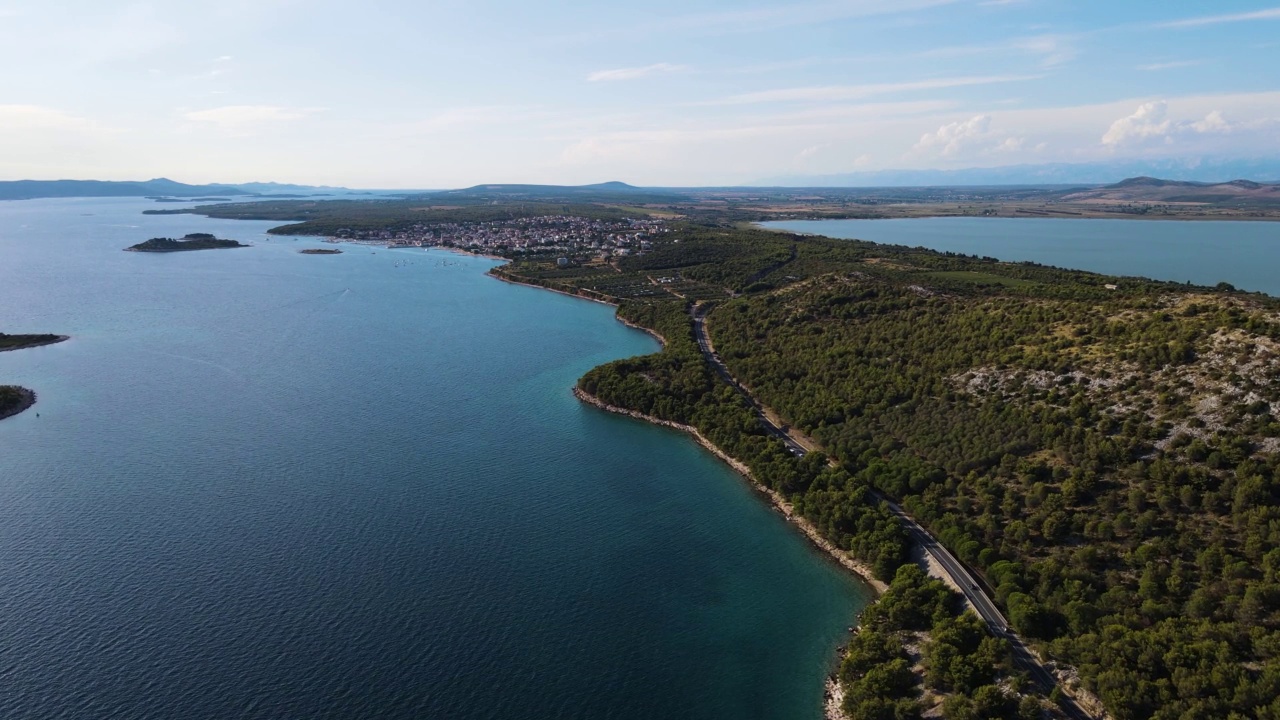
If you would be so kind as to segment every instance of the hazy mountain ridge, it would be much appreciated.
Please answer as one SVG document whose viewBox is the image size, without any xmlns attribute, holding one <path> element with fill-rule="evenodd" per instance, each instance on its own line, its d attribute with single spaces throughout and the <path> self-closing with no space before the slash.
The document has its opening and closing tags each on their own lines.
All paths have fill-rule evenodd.
<svg viewBox="0 0 1280 720">
<path fill-rule="evenodd" d="M 0 200 L 16 200 L 48 198 L 95 197 L 138 197 L 161 196 L 165 197 L 244 196 L 294 194 L 312 195 L 335 192 L 344 193 L 352 192 L 345 188 L 256 182 L 240 184 L 186 184 L 163 177 L 144 181 L 58 180 L 32 180 L 0 181 Z"/>
<path fill-rule="evenodd" d="M 1261 181 L 1280 181 L 1280 157 L 1248 160 L 1160 161 L 1121 161 L 1090 163 L 1065 163 L 942 170 L 930 169 L 900 169 L 816 175 L 794 175 L 773 177 L 745 184 L 762 187 L 852 187 L 1010 185 L 1099 185 L 1116 182 L 1116 178 L 1157 177 L 1172 181 L 1219 183 L 1245 177 Z"/>
</svg>

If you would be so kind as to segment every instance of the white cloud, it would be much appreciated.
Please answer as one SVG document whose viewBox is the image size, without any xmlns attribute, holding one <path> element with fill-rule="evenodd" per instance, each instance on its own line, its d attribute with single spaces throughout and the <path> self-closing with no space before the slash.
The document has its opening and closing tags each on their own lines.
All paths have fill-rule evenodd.
<svg viewBox="0 0 1280 720">
<path fill-rule="evenodd" d="M 1231 132 L 1233 128 L 1231 124 L 1227 122 L 1220 111 L 1215 110 L 1201 120 L 1190 124 L 1190 128 L 1199 133 L 1222 133 Z"/>
<path fill-rule="evenodd" d="M 8 178 L 28 177 L 35 178 L 67 177 L 90 172 L 106 157 L 119 153 L 118 131 L 89 119 L 46 106 L 10 104 L 0 106 L 0 174 Z M 55 168 L 50 165 L 50 157 L 65 158 Z"/>
<path fill-rule="evenodd" d="M 1040 76 L 970 76 L 895 83 L 884 83 L 857 85 L 788 88 L 741 94 L 705 103 L 711 105 L 727 105 L 784 102 L 823 102 L 856 100 L 876 95 L 925 90 L 942 89 L 989 84 L 1016 82 L 1036 79 Z"/>
<path fill-rule="evenodd" d="M 1026 143 L 1026 139 L 1019 137 L 1008 137 L 993 149 L 997 152 L 1017 152 L 1023 149 Z"/>
<path fill-rule="evenodd" d="M 1137 66 L 1136 69 L 1144 71 L 1159 71 L 1197 66 L 1203 64 L 1203 60 L 1185 60 L 1183 61 L 1173 61 L 1167 62 L 1146 64 Z"/>
<path fill-rule="evenodd" d="M 942 157 L 951 157 L 960 153 L 968 143 L 988 135 L 991 122 L 990 115 L 977 115 L 965 121 L 946 124 L 940 127 L 935 132 L 924 134 L 913 148 L 913 152 L 932 152 L 936 150 Z"/>
<path fill-rule="evenodd" d="M 942 100 L 917 100 L 919 101 L 848 103 L 825 104 L 766 114 L 766 119 L 773 124 L 807 124 L 818 123 L 837 124 L 852 120 L 900 118 L 932 114 L 952 110 L 959 106 L 959 102 Z M 735 113 L 739 117 L 743 117 L 744 113 Z"/>
<path fill-rule="evenodd" d="M 788 3 L 778 6 L 688 15 L 660 22 L 654 29 L 673 30 L 697 30 L 717 32 L 738 32 L 765 31 L 787 26 L 800 26 L 855 18 L 908 13 L 954 3 L 959 0 L 898 0 L 892 3 L 881 0 L 821 0 L 814 2 Z"/>
<path fill-rule="evenodd" d="M 1192 134 L 1219 134 L 1231 132 L 1236 128 L 1225 119 L 1221 111 L 1213 110 L 1202 119 L 1194 121 L 1173 119 L 1169 117 L 1168 103 L 1164 101 L 1145 102 L 1132 114 L 1114 121 L 1102 138 L 1103 145 L 1113 149 L 1123 146 L 1143 145 L 1154 141 L 1172 145 L 1181 136 Z"/>
<path fill-rule="evenodd" d="M 1257 11 L 1192 18 L 1183 20 L 1160 23 L 1157 27 L 1170 28 L 1184 28 L 1227 23 L 1244 22 L 1255 20 L 1263 20 L 1280 19 L 1280 8 L 1272 8 Z"/>
<path fill-rule="evenodd" d="M 1113 147 L 1137 141 L 1142 141 L 1152 138 L 1166 138 L 1173 127 L 1172 122 L 1167 119 L 1167 103 L 1163 101 L 1143 103 L 1132 115 L 1114 121 L 1102 138 L 1102 144 Z"/>
<path fill-rule="evenodd" d="M 262 129 L 286 124 L 306 117 L 320 111 L 315 108 L 291 108 L 267 105 L 230 105 L 214 108 L 184 113 L 185 119 L 197 123 L 214 126 L 223 131 L 234 134 L 249 134 Z"/>
<path fill-rule="evenodd" d="M 1078 51 L 1068 38 L 1058 35 L 1040 35 L 1013 41 L 1012 48 L 1041 56 L 1041 65 L 1046 68 L 1061 65 L 1077 58 Z"/>
<path fill-rule="evenodd" d="M 606 82 L 632 80 L 654 75 L 675 73 L 687 70 L 685 66 L 666 63 L 658 63 L 641 67 L 615 69 L 592 72 L 587 77 L 588 82 Z"/>
<path fill-rule="evenodd" d="M 1001 55 L 1010 56 L 1009 63 L 1023 63 L 1021 59 L 1013 60 L 1011 56 L 1023 56 L 1028 55 L 1037 57 L 1041 67 L 1056 67 L 1074 59 L 1079 55 L 1075 45 L 1080 36 L 1075 35 L 1053 34 L 1044 33 L 1013 38 L 985 44 L 953 45 L 937 47 L 927 50 L 895 56 L 884 56 L 883 60 L 888 61 L 912 58 L 946 58 Z"/>
<path fill-rule="evenodd" d="M 929 157 L 951 160 L 1021 153 L 1027 146 L 1027 138 L 999 129 L 993 129 L 993 116 L 983 114 L 968 119 L 944 124 L 932 132 L 924 133 L 906 156 Z M 1038 145 L 1036 151 L 1041 149 Z"/>
</svg>

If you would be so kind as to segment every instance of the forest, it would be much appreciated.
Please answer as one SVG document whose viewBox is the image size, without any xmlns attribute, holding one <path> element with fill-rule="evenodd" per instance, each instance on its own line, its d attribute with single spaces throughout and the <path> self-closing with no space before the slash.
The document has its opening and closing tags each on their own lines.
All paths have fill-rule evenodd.
<svg viewBox="0 0 1280 720">
<path fill-rule="evenodd" d="M 776 234 L 743 228 L 688 224 L 649 254 L 564 273 L 538 258 L 513 263 L 497 272 L 559 289 L 616 300 L 621 318 L 659 332 L 669 341 L 661 353 L 596 367 L 579 386 L 609 403 L 694 426 L 750 468 L 757 479 L 785 496 L 832 541 L 871 565 L 879 578 L 897 584 L 912 549 L 904 530 L 872 499 L 871 490 L 896 500 L 984 581 L 1017 631 L 1044 657 L 1076 669 L 1082 685 L 1116 718 L 1280 718 L 1280 383 L 1280 305 L 1265 296 L 1135 278 L 1123 278 L 916 249 Z M 884 598 L 866 616 L 840 675 L 850 717 L 916 717 L 923 697 L 936 691 L 944 718 L 1031 716 L 1034 694 L 1009 692 L 1019 679 L 986 632 L 957 615 L 900 625 L 880 622 Z M 706 320 L 722 359 L 753 395 L 820 443 L 823 451 L 797 459 L 763 431 L 742 398 L 710 371 L 693 341 L 689 311 L 695 301 L 714 305 Z M 939 637 L 981 666 L 950 671 Z M 906 655 L 905 628 L 930 634 L 915 664 Z M 656 286 L 659 275 L 678 281 Z"/>
</svg>

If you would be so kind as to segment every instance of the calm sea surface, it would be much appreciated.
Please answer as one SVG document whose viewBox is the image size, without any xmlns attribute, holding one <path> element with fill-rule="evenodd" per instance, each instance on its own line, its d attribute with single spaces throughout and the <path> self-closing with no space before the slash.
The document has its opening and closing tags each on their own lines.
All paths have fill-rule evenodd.
<svg viewBox="0 0 1280 720">
<path fill-rule="evenodd" d="M 768 228 L 807 233 L 994 257 L 1007 261 L 1032 261 L 1048 265 L 1125 276 L 1136 276 L 1206 285 L 1227 281 L 1242 289 L 1280 296 L 1280 223 L 1266 222 L 962 218 L 921 218 L 917 219 L 792 221 L 763 223 Z"/>
<path fill-rule="evenodd" d="M 868 597 L 866 589 L 815 553 L 733 473 L 682 435 L 584 407 L 568 391 L 578 376 L 597 363 L 656 350 L 655 341 L 612 320 L 612 308 L 486 278 L 491 261 L 441 252 L 347 247 L 340 256 L 300 256 L 319 241 L 266 238 L 268 224 L 140 214 L 149 201 L 94 199 L 0 202 L 0 331 L 69 333 L 69 343 L 0 355 L 0 381 L 37 389 L 37 407 L 0 423 L 0 718 L 816 718 L 835 647 Z M 252 242 L 253 248 L 172 254 L 127 254 L 120 249 L 150 237 L 200 231 Z"/>
</svg>

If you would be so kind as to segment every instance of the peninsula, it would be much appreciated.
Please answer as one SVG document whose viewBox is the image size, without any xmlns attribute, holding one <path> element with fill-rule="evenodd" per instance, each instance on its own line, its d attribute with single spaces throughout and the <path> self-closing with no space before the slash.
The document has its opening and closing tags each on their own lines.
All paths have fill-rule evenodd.
<svg viewBox="0 0 1280 720">
<path fill-rule="evenodd" d="M 126 251 L 143 252 L 176 252 L 227 248 L 250 247 L 235 240 L 219 239 L 209 233 L 191 233 L 181 239 L 163 238 L 154 238 L 127 248 Z"/>
<path fill-rule="evenodd" d="M 37 334 L 15 335 L 0 333 L 0 352 L 25 349 L 58 343 L 70 338 L 64 335 L 44 334 Z"/>
<path fill-rule="evenodd" d="M 748 469 L 750 478 L 781 497 L 840 553 L 866 566 L 890 588 L 865 614 L 832 686 L 833 714 L 848 717 L 1005 717 L 1177 717 L 1195 706 L 1218 718 L 1272 701 L 1269 642 L 1280 639 L 1275 609 L 1280 586 L 1265 557 L 1280 557 L 1275 538 L 1252 518 L 1280 518 L 1279 389 L 1268 380 L 1280 371 L 1280 303 L 1269 297 L 1198 287 L 867 243 L 766 233 L 732 226 L 681 225 L 646 253 L 567 268 L 548 257 L 519 256 L 495 275 L 619 304 L 618 316 L 667 338 L 662 353 L 602 365 L 581 378 L 578 390 L 598 403 L 694 430 Z M 1217 646 L 1215 667 L 1233 667 L 1231 678 L 1212 675 L 1182 654 L 1220 631 L 1264 640 Z M 1138 661 L 1136 647 L 1161 647 L 1163 660 L 1155 666 Z M 921 574 L 914 561 L 921 556 L 945 584 Z M 1211 701 L 1185 683 L 1193 678 L 1221 698 Z M 1230 583 L 1219 579 L 1227 564 L 1240 569 Z"/>
<path fill-rule="evenodd" d="M 351 242 L 437 246 L 506 257 L 494 276 L 618 305 L 618 318 L 665 339 L 661 352 L 591 369 L 577 384 L 578 396 L 597 405 L 696 433 L 750 478 L 845 563 L 889 587 L 865 613 L 831 685 L 829 713 L 835 717 L 1155 717 L 1251 717 L 1280 710 L 1280 406 L 1280 301 L 1217 287 L 1126 278 L 928 250 L 762 231 L 745 223 L 763 214 L 751 201 L 690 204 L 625 186 L 569 191 L 521 186 L 482 186 L 441 197 L 376 203 L 260 203 L 196 209 L 206 215 L 295 221 L 275 234 L 323 235 Z M 1079 201 L 1174 203 L 1163 187 L 1143 179 Z M 1269 197 L 1270 190 L 1241 185 L 1239 190 Z"/>
</svg>

